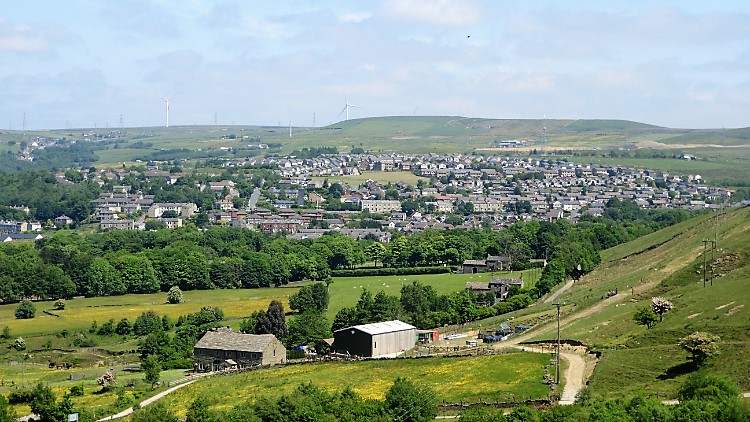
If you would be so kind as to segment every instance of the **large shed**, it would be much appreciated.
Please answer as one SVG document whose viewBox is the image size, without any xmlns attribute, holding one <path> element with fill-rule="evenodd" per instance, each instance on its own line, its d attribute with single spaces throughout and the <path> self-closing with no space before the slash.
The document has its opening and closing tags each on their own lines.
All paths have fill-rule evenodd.
<svg viewBox="0 0 750 422">
<path fill-rule="evenodd" d="M 354 326 L 334 331 L 334 351 L 345 351 L 352 355 L 364 357 L 380 357 L 397 354 L 412 348 L 417 342 L 416 327 L 397 320 Z"/>
</svg>

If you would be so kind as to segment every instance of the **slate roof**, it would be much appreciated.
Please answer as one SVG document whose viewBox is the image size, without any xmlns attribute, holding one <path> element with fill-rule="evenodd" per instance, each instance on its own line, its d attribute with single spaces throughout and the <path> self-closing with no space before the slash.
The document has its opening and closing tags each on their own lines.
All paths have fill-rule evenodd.
<svg viewBox="0 0 750 422">
<path fill-rule="evenodd" d="M 228 350 L 246 352 L 262 352 L 271 342 L 275 340 L 275 336 L 271 334 L 256 335 L 252 334 L 247 334 L 225 330 L 208 331 L 196 344 L 194 348 L 217 350 Z"/>
<path fill-rule="evenodd" d="M 470 290 L 490 290 L 489 283 L 487 282 L 467 282 L 466 284 L 466 288 Z"/>
</svg>

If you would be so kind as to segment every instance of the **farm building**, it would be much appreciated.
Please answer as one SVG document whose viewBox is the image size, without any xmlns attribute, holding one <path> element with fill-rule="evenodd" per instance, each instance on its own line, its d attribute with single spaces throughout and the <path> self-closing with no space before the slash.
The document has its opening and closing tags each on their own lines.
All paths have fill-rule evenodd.
<svg viewBox="0 0 750 422">
<path fill-rule="evenodd" d="M 352 355 L 364 357 L 380 357 L 397 354 L 412 348 L 417 343 L 416 327 L 397 320 L 354 326 L 334 331 L 334 350 L 339 351 L 345 351 Z"/>
<path fill-rule="evenodd" d="M 493 277 L 490 282 L 466 282 L 466 288 L 476 294 L 482 294 L 491 293 L 495 296 L 494 303 L 505 300 L 507 298 L 511 288 L 514 287 L 521 289 L 524 285 L 522 277 L 516 278 L 509 278 Z"/>
<path fill-rule="evenodd" d="M 194 345 L 194 357 L 195 369 L 199 371 L 215 371 L 232 368 L 241 369 L 256 366 L 282 364 L 286 362 L 286 349 L 276 337 L 270 334 L 256 335 L 235 332 L 228 328 L 222 328 L 209 331 Z"/>
</svg>

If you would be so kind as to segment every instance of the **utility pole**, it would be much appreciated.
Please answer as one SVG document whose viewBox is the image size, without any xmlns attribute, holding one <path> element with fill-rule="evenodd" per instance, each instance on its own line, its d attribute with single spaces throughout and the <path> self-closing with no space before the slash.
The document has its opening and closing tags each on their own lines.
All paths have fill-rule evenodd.
<svg viewBox="0 0 750 422">
<path fill-rule="evenodd" d="M 708 243 L 712 243 L 711 256 L 711 278 L 710 282 L 712 287 L 713 279 L 713 268 L 714 252 L 716 241 L 708 239 L 701 240 L 704 244 L 703 259 L 703 282 L 704 288 L 706 285 L 706 248 Z"/>
<path fill-rule="evenodd" d="M 703 286 L 705 289 L 706 285 L 706 245 L 708 241 L 707 239 L 702 240 L 702 241 L 704 245 L 703 258 Z"/>
<path fill-rule="evenodd" d="M 560 340 L 560 307 L 566 305 L 563 303 L 553 303 L 553 305 L 557 307 L 557 345 L 556 356 L 556 371 L 555 384 L 559 384 L 560 378 L 560 349 L 561 345 Z"/>
</svg>

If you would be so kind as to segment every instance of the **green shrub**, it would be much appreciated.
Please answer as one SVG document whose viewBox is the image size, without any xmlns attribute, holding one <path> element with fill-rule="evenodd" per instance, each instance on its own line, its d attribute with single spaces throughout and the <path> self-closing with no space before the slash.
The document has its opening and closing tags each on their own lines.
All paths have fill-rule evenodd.
<svg viewBox="0 0 750 422">
<path fill-rule="evenodd" d="M 34 305 L 31 301 L 27 300 L 22 300 L 15 310 L 15 317 L 18 319 L 30 319 L 35 317 L 36 309 Z"/>
</svg>

